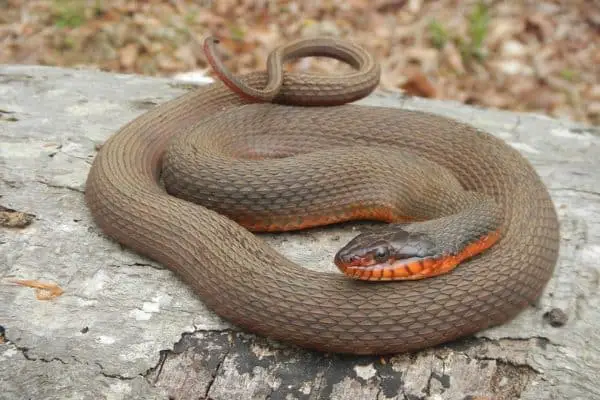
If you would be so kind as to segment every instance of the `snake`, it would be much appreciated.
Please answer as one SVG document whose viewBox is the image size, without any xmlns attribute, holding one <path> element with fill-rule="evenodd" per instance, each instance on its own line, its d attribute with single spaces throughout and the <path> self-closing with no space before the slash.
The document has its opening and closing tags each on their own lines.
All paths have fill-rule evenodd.
<svg viewBox="0 0 600 400">
<path fill-rule="evenodd" d="M 219 40 L 211 36 L 202 41 L 205 55 L 220 78 L 152 108 L 122 126 L 101 146 L 92 163 L 85 186 L 85 201 L 95 223 L 107 237 L 171 270 L 216 314 L 243 330 L 310 350 L 361 355 L 379 355 L 410 352 L 453 341 L 510 321 L 541 296 L 556 266 L 559 248 L 559 222 L 550 194 L 530 162 L 506 142 L 472 125 L 429 112 L 355 103 L 376 90 L 382 70 L 371 54 L 350 40 L 328 37 L 301 38 L 279 46 L 268 55 L 267 70 L 234 75 L 227 70 L 214 50 Z M 291 261 L 264 241 L 257 232 L 293 231 L 354 220 L 377 220 L 340 249 L 333 259 L 340 271 L 314 271 Z M 282 64 L 291 59 L 312 56 L 332 57 L 352 66 L 350 73 L 316 74 L 284 71 Z"/>
</svg>

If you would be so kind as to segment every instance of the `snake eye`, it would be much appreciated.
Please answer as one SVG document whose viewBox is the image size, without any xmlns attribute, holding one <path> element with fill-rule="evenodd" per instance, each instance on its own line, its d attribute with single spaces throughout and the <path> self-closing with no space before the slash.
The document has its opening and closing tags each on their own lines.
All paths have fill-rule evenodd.
<svg viewBox="0 0 600 400">
<path fill-rule="evenodd" d="M 376 249 L 374 255 L 375 261 L 380 262 L 386 261 L 389 256 L 389 252 L 387 248 L 383 247 L 380 247 Z"/>
</svg>

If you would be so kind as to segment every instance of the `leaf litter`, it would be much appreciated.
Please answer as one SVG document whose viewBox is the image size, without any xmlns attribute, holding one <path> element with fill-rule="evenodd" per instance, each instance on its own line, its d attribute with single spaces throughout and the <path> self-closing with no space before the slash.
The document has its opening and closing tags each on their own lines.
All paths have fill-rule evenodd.
<svg viewBox="0 0 600 400">
<path fill-rule="evenodd" d="M 126 1 L 122 0 L 0 0 L 0 63 L 49 65 L 99 69 L 107 71 L 163 76 L 192 71 L 212 76 L 199 43 L 203 35 L 211 33 L 221 38 L 220 52 L 227 65 L 235 74 L 264 69 L 268 52 L 278 45 L 300 37 L 327 35 L 352 40 L 373 53 L 382 65 L 381 89 L 430 98 L 458 100 L 463 103 L 508 110 L 535 112 L 600 126 L 600 0 L 544 1 L 525 0 L 518 2 L 467 0 L 327 0 L 323 1 L 229 0 L 161 0 Z M 315 57 L 289 63 L 287 70 L 321 73 L 338 73 L 344 66 L 334 60 Z"/>
</svg>

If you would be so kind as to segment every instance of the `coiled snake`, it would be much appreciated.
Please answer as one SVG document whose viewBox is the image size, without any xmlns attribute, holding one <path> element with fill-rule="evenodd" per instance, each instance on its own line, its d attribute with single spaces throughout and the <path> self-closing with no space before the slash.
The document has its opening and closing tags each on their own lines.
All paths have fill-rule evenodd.
<svg viewBox="0 0 600 400">
<path fill-rule="evenodd" d="M 409 351 L 446 342 L 507 321 L 539 296 L 552 273 L 557 259 L 559 238 L 557 216 L 548 192 L 531 165 L 516 151 L 502 141 L 467 124 L 423 112 L 345 104 L 369 94 L 379 81 L 379 67 L 365 50 L 341 40 L 322 38 L 300 40 L 278 48 L 269 60 L 273 80 L 261 71 L 233 78 L 214 55 L 212 38 L 204 41 L 208 58 L 222 79 L 156 107 L 125 125 L 102 146 L 94 161 L 87 180 L 85 199 L 96 223 L 110 237 L 176 272 L 216 314 L 249 331 L 316 350 L 361 354 L 379 354 Z M 396 282 L 365 282 L 337 273 L 315 273 L 292 263 L 239 224 L 253 230 L 289 230 L 356 218 L 378 219 L 392 223 L 362 235 L 335 257 L 339 267 L 355 278 L 385 279 L 429 272 L 436 278 Z M 355 72 L 339 76 L 319 76 L 281 72 L 280 63 L 289 58 L 314 55 L 335 57 L 356 67 Z M 442 263 L 438 273 L 432 272 L 432 260 L 456 256 L 472 243 L 499 239 L 492 247 L 452 268 Z M 368 240 L 367 250 L 359 248 L 361 240 Z M 162 176 L 168 191 L 159 183 Z M 195 198 L 203 205 L 190 203 Z"/>
</svg>

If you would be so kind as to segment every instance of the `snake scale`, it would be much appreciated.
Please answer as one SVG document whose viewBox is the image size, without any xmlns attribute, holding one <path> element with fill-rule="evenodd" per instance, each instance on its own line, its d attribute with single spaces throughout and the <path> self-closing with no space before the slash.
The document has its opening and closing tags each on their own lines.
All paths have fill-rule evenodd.
<svg viewBox="0 0 600 400">
<path fill-rule="evenodd" d="M 238 326 L 255 333 L 315 350 L 359 354 L 381 354 L 411 351 L 453 340 L 507 321 L 538 298 L 552 274 L 558 256 L 559 232 L 556 212 L 548 192 L 529 162 L 503 141 L 470 125 L 428 113 L 401 109 L 344 104 L 368 95 L 379 82 L 379 66 L 361 49 L 338 39 L 300 39 L 277 50 L 282 59 L 313 55 L 328 55 L 354 65 L 355 72 L 335 77 L 284 72 L 281 86 L 272 86 L 267 72 L 255 72 L 236 77 L 221 75 L 221 80 L 194 90 L 154 108 L 125 125 L 100 148 L 89 173 L 84 198 L 97 225 L 112 239 L 168 267 L 193 289 L 210 309 Z M 320 208 L 322 216 L 339 214 L 354 206 L 394 207 L 394 196 L 414 202 L 413 210 L 421 219 L 436 218 L 461 207 L 462 199 L 428 185 L 428 180 L 444 187 L 445 179 L 438 179 L 429 172 L 435 170 L 448 172 L 464 190 L 493 198 L 501 211 L 501 239 L 488 250 L 460 264 L 455 270 L 430 279 L 376 283 L 353 280 L 339 273 L 317 273 L 290 262 L 243 226 L 279 226 L 310 218 L 313 208 Z M 205 160 L 195 168 L 204 172 L 197 192 L 205 197 L 201 205 L 171 195 L 196 181 L 194 172 L 181 182 L 171 172 L 182 167 L 185 152 L 194 159 Z M 190 148 L 166 153 L 175 141 L 183 141 Z M 267 88 L 248 97 L 238 87 Z M 269 205 L 276 204 L 279 216 L 268 215 Z M 193 135 L 205 138 L 199 142 L 182 140 Z M 174 187 L 167 192 L 161 182 L 161 177 Z M 414 163 L 418 176 L 409 174 Z M 265 94 L 267 103 L 255 101 Z M 263 159 L 262 152 L 276 157 Z M 394 181 L 404 188 L 397 191 Z"/>
</svg>

